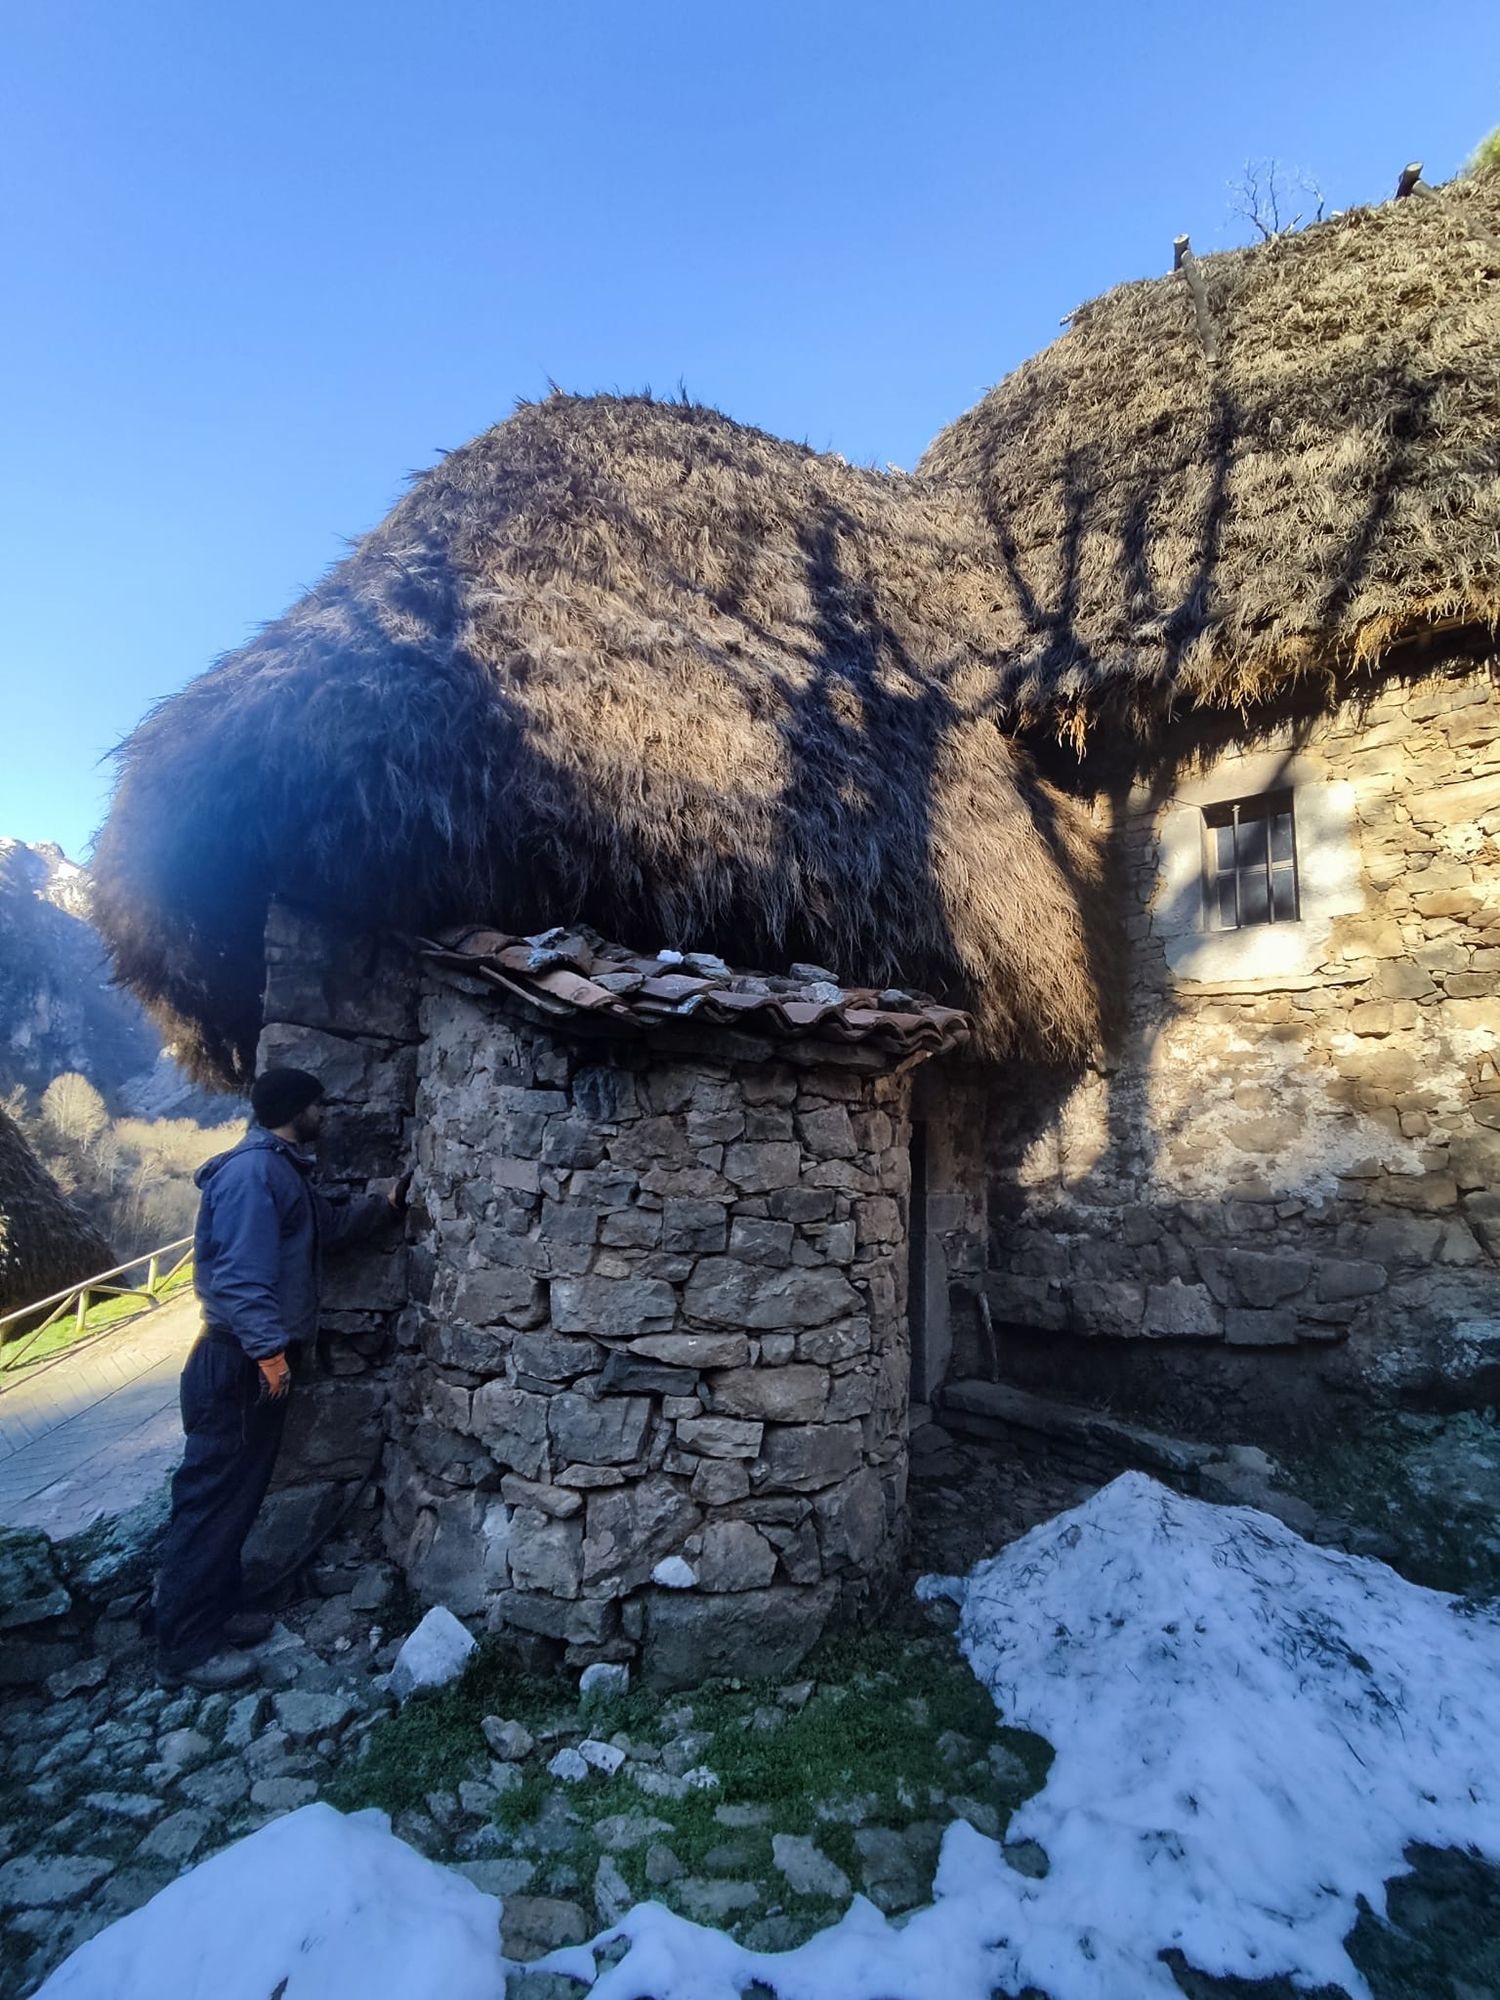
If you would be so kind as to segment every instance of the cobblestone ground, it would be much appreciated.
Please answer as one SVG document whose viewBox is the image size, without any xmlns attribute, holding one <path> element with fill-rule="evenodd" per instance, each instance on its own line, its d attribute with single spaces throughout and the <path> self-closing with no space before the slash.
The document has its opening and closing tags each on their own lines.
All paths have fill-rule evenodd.
<svg viewBox="0 0 1500 2000">
<path fill-rule="evenodd" d="M 169 1694 L 154 1684 L 145 1647 L 84 1666 L 0 1705 L 0 1996 L 23 2000 L 74 1947 L 227 1842 L 314 1799 L 386 1806 L 403 1838 L 505 1899 L 504 1948 L 520 1960 L 590 1935 L 646 1894 L 767 1950 L 788 1947 L 836 1917 L 856 1888 L 892 1914 L 927 1901 L 941 1831 L 957 1815 L 1003 1841 L 1010 1810 L 1041 1781 L 1046 1747 L 1001 1729 L 948 1638 L 910 1611 L 905 1625 L 822 1655 L 795 1683 L 582 1705 L 573 1682 L 532 1683 L 514 1699 L 503 1668 L 487 1663 L 458 1688 L 414 1704 L 397 1720 L 380 1679 L 411 1620 L 388 1569 L 331 1546 L 260 1656 L 261 1685 L 240 1695 Z M 932 1425 L 913 1437 L 913 1574 L 960 1570 L 1087 1494 L 1088 1487 L 1039 1467 L 960 1444 Z M 1410 1938 L 1373 1927 L 1368 1968 L 1378 2000 L 1497 2000 L 1487 1949 L 1500 1879 L 1453 1856 L 1434 1856 L 1396 1901 L 1412 1914 Z M 1287 2000 L 1276 1988 L 1206 1981 L 1184 1968 L 1178 1979 L 1193 1994 Z M 572 1982 L 538 1974 L 512 1983 L 513 2000 L 576 2000 Z M 1021 1872 L 1044 1872 L 1047 1858 L 1024 1842 L 1005 1849 Z"/>
<path fill-rule="evenodd" d="M 86 1662 L 48 1686 L 0 1700 L 0 1993 L 20 1999 L 76 1946 L 223 1844 L 346 1783 L 367 1737 L 394 1705 L 379 1682 L 411 1617 L 399 1612 L 392 1572 L 332 1546 L 311 1573 L 312 1592 L 289 1609 L 259 1657 L 262 1685 L 240 1695 L 169 1694 L 154 1683 L 148 1647 Z M 651 1765 L 637 1814 L 605 1833 L 621 1843 L 597 1888 L 598 1864 L 579 1894 L 570 1831 L 577 1805 L 565 1782 L 549 1781 L 535 1801 L 536 1776 L 559 1750 L 588 1736 L 589 1720 L 575 1710 L 559 1712 L 522 1759 L 477 1742 L 473 1775 L 397 1814 L 397 1829 L 432 1857 L 464 1866 L 486 1887 L 509 1895 L 509 1947 L 524 1956 L 597 1928 L 599 1909 L 637 1869 L 671 1874 L 670 1801 L 650 1790 L 677 1790 L 694 1737 L 691 1702 L 676 1701 L 635 1761 Z M 926 1801 L 907 1829 L 866 1828 L 865 1853 L 843 1841 L 846 1869 L 831 1860 L 813 1835 L 791 1835 L 782 1855 L 802 1879 L 800 1914 L 787 1920 L 763 1885 L 736 1878 L 732 1867 L 776 1832 L 742 1823 L 731 1800 L 720 1839 L 671 1892 L 646 1871 L 641 1887 L 708 1921 L 754 1920 L 766 1944 L 832 1916 L 850 1877 L 894 1908 L 925 1899 L 947 1805 Z M 1079 1496 L 1068 1482 L 1045 1483 L 955 1446 L 931 1426 L 917 1441 L 915 1557 L 922 1567 L 959 1568 Z M 516 1834 L 496 1825 L 496 1764 L 515 1766 L 536 1804 L 529 1829 Z M 986 1824 L 998 1825 L 994 1775 L 981 1759 L 951 1773 L 953 1794 L 968 1798 Z"/>
</svg>

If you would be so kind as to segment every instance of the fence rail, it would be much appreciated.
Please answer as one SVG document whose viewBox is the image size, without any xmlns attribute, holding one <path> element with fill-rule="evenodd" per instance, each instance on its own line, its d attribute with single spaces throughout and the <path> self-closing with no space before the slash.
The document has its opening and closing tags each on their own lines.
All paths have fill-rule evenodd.
<svg viewBox="0 0 1500 2000">
<path fill-rule="evenodd" d="M 0 1355 L 7 1370 L 17 1364 L 28 1348 L 69 1316 L 73 1317 L 76 1335 L 82 1337 L 91 1305 L 109 1298 L 141 1298 L 143 1312 L 159 1302 L 166 1283 L 183 1275 L 191 1263 L 193 1236 L 186 1236 L 81 1281 L 76 1285 L 0 1316 Z M 144 1270 L 143 1283 L 116 1282 Z M 124 1322 L 111 1321 L 111 1329 Z"/>
</svg>

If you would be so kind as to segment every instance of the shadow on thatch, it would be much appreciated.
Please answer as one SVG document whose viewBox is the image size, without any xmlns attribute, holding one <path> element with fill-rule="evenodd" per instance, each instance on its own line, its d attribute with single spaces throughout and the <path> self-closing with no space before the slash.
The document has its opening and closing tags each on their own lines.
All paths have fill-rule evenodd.
<svg viewBox="0 0 1500 2000">
<path fill-rule="evenodd" d="M 258 1028 L 262 915 L 276 892 L 362 924 L 426 931 L 477 920 L 519 933 L 577 920 L 634 945 L 713 949 L 737 964 L 820 960 L 848 981 L 905 980 L 972 1012 L 985 1054 L 1074 1066 L 1097 1047 L 1112 955 L 1103 825 L 1073 794 L 1093 786 L 1085 753 L 1096 724 L 1149 767 L 1174 712 L 1251 714 L 1270 699 L 1326 698 L 1418 635 L 1500 621 L 1500 339 L 1496 339 L 1500 177 L 1490 176 L 1202 262 L 1214 359 L 1180 275 L 1120 287 L 938 438 L 915 479 L 860 470 L 690 405 L 639 397 L 549 398 L 449 455 L 300 604 L 144 720 L 122 749 L 115 799 L 96 854 L 97 913 L 122 977 L 196 1048 L 200 1072 L 242 1079 Z"/>
</svg>

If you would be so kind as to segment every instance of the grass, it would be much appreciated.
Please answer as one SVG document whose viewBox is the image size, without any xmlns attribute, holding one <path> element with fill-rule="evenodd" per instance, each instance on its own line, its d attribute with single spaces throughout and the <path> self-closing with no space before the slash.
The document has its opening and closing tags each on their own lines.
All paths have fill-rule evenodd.
<svg viewBox="0 0 1500 2000">
<path fill-rule="evenodd" d="M 782 1683 L 717 1681 L 676 1697 L 641 1690 L 579 1708 L 571 1685 L 519 1675 L 496 1651 L 484 1650 L 460 1683 L 408 1706 L 375 1729 L 365 1754 L 341 1774 L 330 1799 L 346 1810 L 373 1803 L 398 1816 L 424 1813 L 427 1796 L 486 1773 L 489 1758 L 479 1724 L 487 1714 L 518 1720 L 539 1738 L 519 1788 L 501 1797 L 495 1817 L 512 1852 L 536 1853 L 535 1831 L 550 1794 L 563 1794 L 574 1821 L 559 1852 L 542 1853 L 532 1892 L 587 1897 L 603 1850 L 595 1831 L 605 1817 L 633 1813 L 667 1823 L 656 1838 L 688 1877 L 755 1881 L 776 1913 L 805 1936 L 841 1913 L 828 1898 L 795 1896 L 773 1865 L 773 1834 L 806 1834 L 858 1887 L 863 1873 L 853 1822 L 906 1831 L 931 1862 L 959 1797 L 1001 1834 L 1014 1808 L 1044 1782 L 1052 1751 L 1040 1738 L 1001 1727 L 992 1702 L 946 1636 L 888 1629 L 827 1640 L 795 1676 L 814 1690 L 800 1708 L 780 1698 Z M 624 1771 L 566 1787 L 544 1768 L 563 1731 L 660 1747 L 690 1733 L 705 1740 L 692 1758 L 717 1774 L 719 1786 L 678 1799 L 650 1796 Z M 675 1885 L 647 1878 L 651 1841 L 612 1855 L 633 1895 L 675 1901 Z M 725 1805 L 758 1808 L 763 1824 L 727 1829 L 715 1815 Z M 996 1773 L 986 1754 L 997 1744 L 1012 1753 Z M 746 1920 L 768 1913 L 764 1902 Z"/>
<path fill-rule="evenodd" d="M 188 1258 L 159 1284 L 153 1301 L 147 1301 L 140 1295 L 106 1298 L 88 1310 L 81 1329 L 72 1311 L 35 1336 L 23 1333 L 0 1345 L 0 1374 L 20 1370 L 93 1336 L 122 1321 L 134 1318 L 187 1289 L 192 1285 L 192 1262 Z"/>
</svg>

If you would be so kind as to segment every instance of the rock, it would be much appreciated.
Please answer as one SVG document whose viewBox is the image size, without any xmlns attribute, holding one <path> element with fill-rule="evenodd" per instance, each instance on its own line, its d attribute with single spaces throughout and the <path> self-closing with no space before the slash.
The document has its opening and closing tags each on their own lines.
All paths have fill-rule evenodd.
<svg viewBox="0 0 1500 2000">
<path fill-rule="evenodd" d="M 245 1545 L 243 1591 L 251 1599 L 269 1594 L 283 1577 L 306 1559 L 306 1554 L 331 1530 L 347 1497 L 346 1487 L 338 1480 L 327 1478 L 273 1491 L 264 1502 Z"/>
<path fill-rule="evenodd" d="M 136 1598 L 150 1588 L 156 1569 L 160 1539 L 170 1512 L 170 1484 L 165 1479 L 157 1491 L 121 1513 L 105 1516 L 76 1535 L 57 1543 L 57 1557 L 74 1589 L 96 1604 L 117 1597 Z"/>
<path fill-rule="evenodd" d="M 566 1464 L 610 1465 L 631 1463 L 641 1457 L 652 1408 L 646 1396 L 613 1395 L 599 1400 L 570 1391 L 562 1391 L 550 1398 L 548 1424 L 554 1448 Z"/>
<path fill-rule="evenodd" d="M 458 1788 L 458 1798 L 461 1809 L 468 1816 L 487 1820 L 492 1814 L 499 1795 L 493 1785 L 485 1782 L 467 1779 L 460 1781 Z"/>
<path fill-rule="evenodd" d="M 392 1565 L 384 1562 L 373 1562 L 361 1567 L 349 1592 L 350 1609 L 357 1612 L 367 1612 L 382 1608 L 392 1597 L 395 1584 L 395 1573 Z"/>
<path fill-rule="evenodd" d="M 852 1887 L 843 1871 L 824 1855 L 809 1837 L 778 1833 L 772 1836 L 773 1862 L 795 1894 L 825 1896 L 840 1900 L 848 1899 Z"/>
<path fill-rule="evenodd" d="M 312 1802 L 317 1796 L 318 1787 L 314 1781 L 302 1778 L 285 1777 L 256 1780 L 250 1787 L 250 1799 L 252 1804 L 263 1810 L 281 1813 L 294 1811 Z"/>
<path fill-rule="evenodd" d="M 822 1416 L 828 1393 L 830 1379 L 826 1370 L 807 1363 L 792 1363 L 777 1367 L 760 1366 L 726 1371 L 713 1377 L 712 1393 L 714 1414 L 787 1423 L 815 1422 Z"/>
<path fill-rule="evenodd" d="M 1050 1863 L 1044 1849 L 1034 1840 L 1023 1840 L 1017 1842 L 1005 1843 L 1002 1850 L 1006 1861 L 1014 1870 L 1031 1879 L 1042 1879 L 1049 1873 Z"/>
<path fill-rule="evenodd" d="M 1026 1765 L 1016 1754 L 1001 1744 L 990 1745 L 986 1753 L 986 1759 L 996 1788 L 1019 1799 L 1034 1788 L 1034 1782 Z"/>
<path fill-rule="evenodd" d="M 212 1754 L 213 1746 L 209 1739 L 196 1730 L 188 1728 L 171 1729 L 157 1741 L 158 1760 L 172 1773 L 185 1772 L 204 1762 Z"/>
<path fill-rule="evenodd" d="M 754 1459 L 760 1452 L 764 1434 L 764 1424 L 721 1417 L 679 1419 L 675 1427 L 676 1441 L 684 1450 L 715 1459 Z"/>
<path fill-rule="evenodd" d="M 587 1502 L 587 1531 L 583 1546 L 584 1587 L 617 1577 L 627 1591 L 647 1582 L 655 1562 L 678 1549 L 683 1540 L 698 1526 L 701 1516 L 684 1491 L 665 1475 L 654 1474 L 625 1487 L 592 1493 Z"/>
<path fill-rule="evenodd" d="M 690 1318 L 719 1326 L 776 1332 L 821 1326 L 857 1312 L 862 1301 L 839 1269 L 824 1265 L 773 1270 L 730 1257 L 701 1257 L 684 1291 L 683 1309 Z"/>
<path fill-rule="evenodd" d="M 768 1469 L 767 1488 L 774 1490 L 811 1491 L 836 1483 L 858 1469 L 862 1453 L 862 1432 L 859 1423 L 804 1425 L 769 1428 L 760 1453 Z"/>
<path fill-rule="evenodd" d="M 535 1863 L 519 1855 L 463 1861 L 453 1864 L 455 1871 L 464 1876 L 484 1893 L 507 1901 L 515 1894 L 525 1889 L 535 1878 L 537 1871 Z"/>
<path fill-rule="evenodd" d="M 91 1893 L 111 1872 L 115 1864 L 104 1858 L 37 1854 L 18 1856 L 0 1865 L 0 1912 L 73 1905 Z"/>
<path fill-rule="evenodd" d="M 779 1678 L 795 1670 L 822 1632 L 834 1609 L 836 1587 L 827 1582 L 812 1587 L 780 1586 L 714 1597 L 699 1593 L 653 1591 L 647 1595 L 641 1679 L 648 1685 L 668 1689 L 689 1688 L 714 1675 Z"/>
<path fill-rule="evenodd" d="M 875 1562 L 886 1540 L 887 1517 L 883 1490 L 879 1474 L 867 1466 L 835 1487 L 819 1492 L 813 1507 L 824 1566 L 830 1569 L 841 1567 L 863 1570 Z"/>
<path fill-rule="evenodd" d="M 613 1776 L 625 1762 L 625 1752 L 615 1745 L 593 1738 L 586 1738 L 577 1745 L 578 1754 L 588 1766 Z"/>
<path fill-rule="evenodd" d="M 560 1947 L 581 1943 L 589 1936 L 591 1928 L 585 1911 L 578 1903 L 559 1899 L 512 1894 L 505 1902 L 501 1923 L 502 1947 L 507 1957 L 524 1962 L 539 1958 Z"/>
<path fill-rule="evenodd" d="M 444 1685 L 463 1673 L 476 1646 L 473 1637 L 448 1608 L 440 1605 L 429 1610 L 399 1650 L 391 1674 L 391 1687 L 401 1701 L 420 1689 Z"/>
<path fill-rule="evenodd" d="M 744 1333 L 686 1333 L 657 1335 L 631 1341 L 630 1353 L 694 1371 L 712 1368 L 732 1368 L 748 1366 L 750 1357 L 749 1339 Z"/>
<path fill-rule="evenodd" d="M 45 1684 L 50 1695 L 60 1701 L 101 1686 L 108 1675 L 110 1664 L 108 1659 L 96 1656 L 84 1660 L 73 1666 L 49 1675 Z"/>
<path fill-rule="evenodd" d="M 224 1730 L 223 1741 L 226 1748 L 241 1752 L 247 1749 L 259 1730 L 266 1712 L 267 1697 L 261 1690 L 234 1700 L 229 1710 Z"/>
<path fill-rule="evenodd" d="M 622 1338 L 668 1332 L 677 1320 L 677 1301 L 672 1286 L 661 1279 L 594 1277 L 554 1278 L 551 1287 L 551 1323 L 556 1332 L 588 1334 L 597 1338 Z"/>
<path fill-rule="evenodd" d="M 662 1746 L 661 1761 L 663 1769 L 672 1776 L 680 1776 L 690 1769 L 698 1765 L 705 1754 L 711 1747 L 713 1740 L 711 1732 L 685 1732 Z"/>
<path fill-rule="evenodd" d="M 712 1874 L 722 1876 L 743 1875 L 755 1869 L 759 1860 L 755 1844 L 745 1840 L 724 1842 L 709 1849 L 703 1855 L 703 1865 Z"/>
<path fill-rule="evenodd" d="M 601 1848 L 608 1852 L 622 1852 L 641 1845 L 662 1833 L 671 1833 L 673 1829 L 670 1823 L 640 1812 L 631 1812 L 605 1816 L 595 1823 L 594 1836 Z"/>
<path fill-rule="evenodd" d="M 701 1551 L 697 1564 L 698 1581 L 703 1590 L 715 1592 L 736 1592 L 763 1588 L 771 1583 L 776 1564 L 776 1552 L 754 1527 L 744 1521 L 713 1521 L 703 1530 Z"/>
<path fill-rule="evenodd" d="M 594 1877 L 593 1890 L 594 1905 L 599 1921 L 607 1926 L 615 1924 L 632 1905 L 635 1899 L 616 1862 L 607 1852 L 599 1860 Z"/>
<path fill-rule="evenodd" d="M 518 1721 L 489 1716 L 482 1719 L 481 1730 L 490 1749 L 501 1761 L 519 1763 L 530 1755 L 535 1746 L 534 1736 Z"/>
<path fill-rule="evenodd" d="M 578 1749 L 568 1746 L 557 1752 L 547 1764 L 548 1773 L 566 1783 L 576 1783 L 585 1780 L 589 1774 L 590 1766 Z"/>
<path fill-rule="evenodd" d="M 350 1692 L 318 1692 L 295 1689 L 274 1696 L 274 1708 L 278 1726 L 292 1742 L 304 1742 L 336 1734 L 358 1710 L 359 1704 Z"/>
<path fill-rule="evenodd" d="M 599 1395 L 688 1395 L 693 1393 L 698 1378 L 692 1369 L 669 1366 L 617 1348 L 611 1351 L 596 1384 Z"/>
<path fill-rule="evenodd" d="M 55 1569 L 52 1545 L 46 1535 L 36 1530 L 0 1529 L 0 1631 L 9 1630 L 61 1615 L 71 1609 L 72 1596 Z"/>
<path fill-rule="evenodd" d="M 501 1482 L 502 1497 L 513 1507 L 535 1509 L 559 1519 L 571 1518 L 579 1514 L 583 1506 L 582 1494 L 568 1488 L 525 1479 L 515 1474 L 505 1474 Z"/>
<path fill-rule="evenodd" d="M 185 1808 L 170 1815 L 149 1833 L 136 1850 L 136 1859 L 160 1861 L 179 1868 L 191 1860 L 218 1822 L 215 1814 L 203 1808 Z"/>
<path fill-rule="evenodd" d="M 520 1788 L 524 1781 L 524 1775 L 520 1764 L 512 1761 L 499 1760 L 491 1762 L 488 1768 L 488 1783 L 497 1796 L 503 1796 Z"/>
<path fill-rule="evenodd" d="M 515 1508 L 510 1519 L 508 1557 L 511 1582 L 518 1589 L 540 1591 L 565 1599 L 578 1596 L 582 1580 L 583 1522 L 579 1519 L 560 1519 L 535 1508 Z"/>
<path fill-rule="evenodd" d="M 648 1883 L 658 1887 L 680 1879 L 684 1872 L 682 1864 L 670 1848 L 660 1843 L 653 1843 L 648 1849 L 645 1859 L 644 1870 Z"/>
<path fill-rule="evenodd" d="M 178 1793 L 192 1804 L 218 1811 L 224 1811 L 245 1799 L 251 1790 L 251 1781 L 240 1759 L 231 1757 L 221 1759 L 183 1777 L 178 1786 Z"/>
<path fill-rule="evenodd" d="M 630 1671 L 628 1664 L 597 1662 L 585 1668 L 580 1677 L 579 1687 L 580 1695 L 585 1701 L 592 1699 L 606 1699 L 624 1695 L 629 1691 Z"/>
<path fill-rule="evenodd" d="M 761 1892 L 753 1882 L 689 1877 L 684 1876 L 673 1885 L 673 1898 L 690 1918 L 700 1923 L 721 1925 L 736 1913 L 756 1907 L 761 1901 Z"/>
<path fill-rule="evenodd" d="M 860 1827 L 852 1836 L 862 1861 L 862 1884 L 864 1891 L 881 1910 L 888 1914 L 916 1906 L 928 1898 L 932 1874 L 904 1833 L 885 1827 Z"/>
<path fill-rule="evenodd" d="M 107 1817 L 118 1818 L 135 1825 L 148 1825 L 160 1817 L 164 1810 L 162 1801 L 151 1795 L 107 1792 L 95 1792 L 84 1795 L 83 1804 L 92 1811 Z"/>
<path fill-rule="evenodd" d="M 955 1817 L 965 1820 L 977 1831 L 992 1839 L 998 1839 L 1002 1829 L 1000 1815 L 994 1806 L 987 1802 L 963 1795 L 952 1795 L 949 1800 L 949 1805 Z"/>
<path fill-rule="evenodd" d="M 732 1504 L 745 1498 L 750 1490 L 749 1472 L 743 1460 L 704 1458 L 695 1467 L 689 1493 L 696 1504 L 707 1507 Z"/>
</svg>

